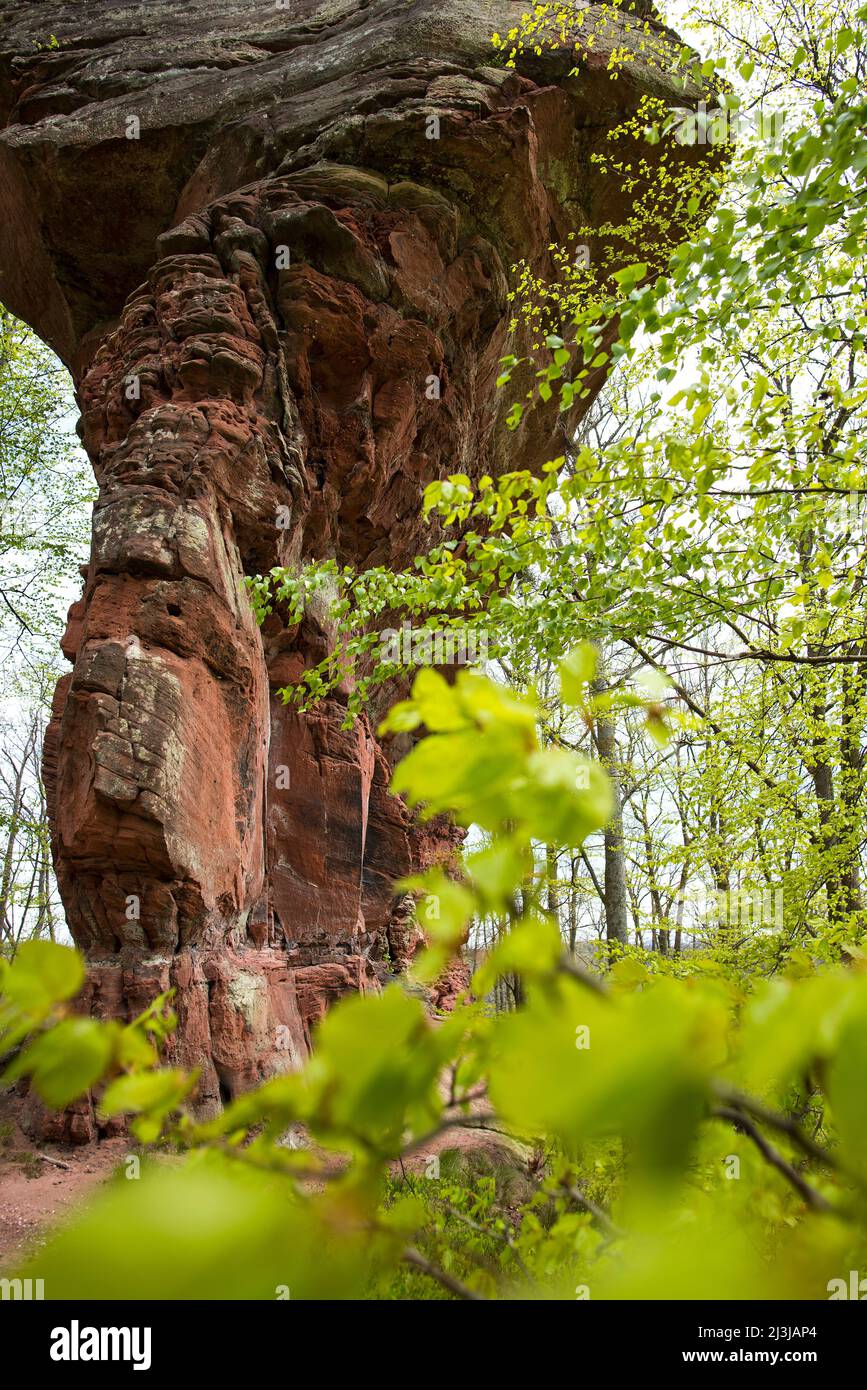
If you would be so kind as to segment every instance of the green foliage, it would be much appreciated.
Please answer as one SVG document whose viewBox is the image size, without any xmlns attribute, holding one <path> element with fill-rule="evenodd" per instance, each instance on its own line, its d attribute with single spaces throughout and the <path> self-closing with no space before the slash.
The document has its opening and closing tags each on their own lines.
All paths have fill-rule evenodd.
<svg viewBox="0 0 867 1390">
<path fill-rule="evenodd" d="M 414 1291 L 421 1277 L 465 1297 L 630 1297 L 658 1295 L 825 1297 L 827 1283 L 864 1249 L 867 1185 L 863 1164 L 867 1104 L 862 1083 L 867 1019 L 867 973 L 859 969 L 809 970 L 743 987 L 718 971 L 695 972 L 686 980 L 657 976 L 625 957 L 605 985 L 574 966 L 531 894 L 522 920 L 485 972 L 507 968 L 523 975 L 528 1002 L 514 1014 L 496 1015 L 469 1000 L 439 1025 L 398 986 L 336 1005 L 320 1027 L 315 1052 L 301 1073 L 276 1078 L 230 1104 L 216 1120 L 197 1121 L 187 1105 L 194 1078 L 153 1066 L 168 1025 L 160 1002 L 128 1028 L 65 1016 L 82 971 L 75 952 L 32 942 L 3 973 L 4 1046 L 21 1042 L 25 1023 L 35 1035 L 12 1064 L 57 1105 L 94 1084 L 97 1054 L 103 1058 L 105 1114 L 135 1113 L 140 1135 L 185 1156 L 148 1162 L 137 1182 L 120 1178 L 77 1223 L 33 1257 L 27 1272 L 50 1280 L 55 1296 L 194 1297 L 339 1297 Z M 441 781 L 445 749 L 470 723 L 498 754 L 507 784 L 520 783 L 538 752 L 534 706 L 473 675 L 452 689 L 425 673 L 394 719 L 425 722 L 436 759 L 407 758 L 414 798 L 426 805 L 485 817 L 491 841 L 484 864 L 470 851 L 460 867 L 460 886 L 470 908 L 517 893 L 526 867 L 519 848 L 550 826 L 544 800 L 526 799 L 515 822 L 469 763 L 453 784 Z M 405 1176 L 398 1197 L 396 1169 L 458 1123 L 474 1126 L 470 1100 L 484 1097 L 484 1123 L 545 1156 L 525 1178 L 517 1206 L 508 1205 L 508 1184 L 479 1172 L 468 1182 Z M 595 792 L 558 783 L 562 823 L 581 827 L 603 816 Z M 306 1126 L 313 1146 L 287 1150 L 279 1139 L 290 1124 Z M 565 663 L 571 678 L 591 666 L 579 657 Z M 762 1160 L 769 1139 L 780 1148 L 774 1166 Z"/>
<path fill-rule="evenodd" d="M 866 927 L 857 869 L 867 834 L 861 786 L 867 703 L 864 681 L 865 475 L 865 231 L 867 6 L 768 9 L 704 0 L 689 15 L 721 50 L 702 64 L 685 48 L 667 67 L 683 77 L 684 109 L 649 104 L 613 135 L 603 160 L 633 200 L 629 224 L 592 229 L 603 248 L 581 293 L 562 278 L 534 285 L 518 267 L 515 309 L 538 329 L 536 384 L 514 406 L 512 422 L 557 391 L 564 412 L 587 396 L 589 374 L 610 360 L 618 365 L 602 411 L 591 411 L 575 440 L 536 477 L 524 471 L 475 480 L 462 473 L 429 484 L 424 505 L 448 536 L 404 574 L 321 567 L 258 581 L 259 608 L 273 592 L 300 605 L 329 584 L 342 641 L 287 697 L 309 701 L 350 675 L 349 719 L 397 669 L 377 656 L 376 622 L 387 612 L 433 627 L 452 623 L 484 635 L 511 682 L 528 687 L 587 639 L 603 648 L 608 669 L 601 686 L 567 719 L 556 699 L 544 699 L 547 740 L 573 752 L 590 744 L 596 716 L 610 716 L 625 754 L 615 771 L 633 830 L 628 852 L 644 861 L 638 893 L 658 941 L 675 932 L 679 878 L 710 893 L 783 894 L 785 919 L 778 937 L 707 931 L 718 959 L 767 973 L 819 937 L 821 959 L 844 959 Z M 572 46 L 580 76 L 592 19 L 569 6 L 537 4 L 497 44 L 506 61 L 539 46 Z M 624 24 L 635 37 L 635 62 L 648 24 L 626 6 L 610 5 L 592 20 L 593 42 L 614 56 Z M 681 843 L 657 843 L 652 824 L 661 797 Z M 637 689 L 636 659 L 662 682 L 650 702 Z M 716 139 L 693 164 L 675 156 L 679 146 Z M 638 720 L 663 755 L 654 761 L 636 739 Z M 500 383 L 508 387 L 516 359 L 506 358 Z M 575 263 L 572 244 L 559 248 L 565 265 Z M 634 247 L 634 262 L 623 266 L 624 243 Z"/>
<path fill-rule="evenodd" d="M 576 846 L 593 830 L 605 825 L 610 809 L 607 784 L 598 767 L 565 750 L 540 747 L 536 732 L 537 711 L 529 698 L 520 699 L 475 673 L 461 672 L 451 686 L 436 672 L 423 670 L 416 678 L 412 699 L 396 705 L 382 727 L 384 734 L 425 726 L 431 736 L 421 741 L 403 761 L 392 785 L 413 808 L 423 803 L 425 817 L 449 811 L 462 826 L 476 825 L 495 832 L 510 824 L 520 835 Z M 586 795 L 578 798 L 575 791 L 587 781 Z"/>
<path fill-rule="evenodd" d="M 56 1238 L 44 1261 L 54 1298 L 73 1298 L 198 1299 L 341 1298 L 353 1294 L 368 1264 L 361 1228 L 354 1229 L 350 1202 L 339 1208 L 325 1197 L 319 1205 L 300 1208 L 282 1197 L 279 1184 L 255 1169 L 211 1153 L 176 1170 L 146 1168 L 138 1180 L 119 1179 L 93 1206 L 84 1224 L 69 1229 Z"/>
<path fill-rule="evenodd" d="M 28 1075 L 36 1091 L 49 1106 L 62 1107 L 120 1069 L 131 1072 L 150 1067 L 157 1061 L 157 1046 L 175 1026 L 175 1018 L 165 1007 L 168 996 L 160 996 L 131 1024 L 103 1023 L 67 1014 L 67 1003 L 80 991 L 86 976 L 81 958 L 73 949 L 50 942 L 32 940 L 21 943 L 12 962 L 0 959 L 0 1054 L 13 1053 L 2 1078 L 8 1082 Z M 174 1074 L 171 1101 L 160 1111 L 158 1101 L 167 1102 L 166 1092 L 172 1072 L 123 1077 L 132 1091 L 136 1080 L 147 1092 L 147 1109 L 165 1115 L 187 1094 L 195 1080 L 182 1073 Z M 122 1098 L 129 1095 L 118 1080 L 109 1087 L 109 1096 L 120 1085 Z M 133 1107 L 117 1103 L 109 1114 Z"/>
<path fill-rule="evenodd" d="M 383 614 L 489 632 L 508 685 L 465 670 L 452 683 L 426 669 L 381 729 L 412 742 L 392 784 L 422 816 L 447 815 L 479 836 L 458 859 L 407 880 L 428 940 L 415 981 L 433 981 L 482 918 L 509 924 L 474 976 L 471 996 L 440 1021 L 399 986 L 337 1004 L 320 1027 L 313 1056 L 299 1074 L 273 1078 L 204 1122 L 192 1110 L 195 1077 L 157 1063 L 169 1027 L 162 1000 L 126 1030 L 69 1014 L 82 974 L 75 955 L 33 945 L 1 969 L 0 1045 L 11 1054 L 7 1076 L 28 1076 L 47 1102 L 60 1105 L 94 1085 L 104 1114 L 132 1116 L 135 1135 L 156 1149 L 137 1182 L 121 1180 L 32 1260 L 27 1272 L 50 1280 L 54 1295 L 211 1298 L 416 1296 L 426 1285 L 451 1298 L 825 1298 L 833 1280 L 867 1259 L 867 987 L 858 865 L 866 833 L 862 800 L 865 722 L 864 529 L 834 499 L 863 495 L 866 383 L 864 342 L 867 7 L 785 6 L 768 25 L 746 5 L 705 0 L 692 15 L 722 46 L 712 60 L 658 41 L 633 6 L 598 6 L 592 25 L 573 7 L 538 3 L 496 46 L 502 62 L 551 44 L 572 49 L 577 73 L 601 52 L 612 81 L 637 61 L 682 76 L 686 114 L 648 98 L 597 159 L 629 196 L 625 223 L 593 229 L 599 261 L 575 270 L 574 247 L 552 248 L 556 279 L 543 285 L 515 266 L 513 314 L 532 328 L 534 385 L 512 408 L 510 423 L 556 395 L 564 413 L 589 398 L 591 374 L 616 364 L 609 431 L 593 415 L 542 472 L 434 480 L 424 498 L 447 537 L 403 575 L 318 563 L 252 580 L 254 609 L 298 623 L 308 604 L 327 605 L 342 640 L 287 698 L 310 704 L 350 675 L 349 721 L 397 670 L 374 625 Z M 635 818 L 658 951 L 611 940 L 594 971 L 565 949 L 555 904 L 558 855 L 580 864 L 590 838 L 605 833 L 606 864 L 623 856 L 626 816 Z M 786 883 L 786 918 L 758 932 L 722 923 L 702 953 L 664 950 L 675 927 L 675 885 L 694 875 L 723 892 Z M 481 1124 L 525 1156 L 520 1196 L 498 1170 L 418 1176 L 413 1165 L 454 1129 Z M 674 148 L 715 136 L 772 96 L 787 118 L 699 161 Z M 653 817 L 676 809 L 681 842 L 658 844 Z M 514 1011 L 494 1012 L 489 998 L 505 976 L 516 982 Z M 297 1125 L 310 1137 L 301 1149 L 280 1142 Z M 517 360 L 505 358 L 500 383 L 508 388 Z"/>
<path fill-rule="evenodd" d="M 77 567 L 85 557 L 89 523 L 88 504 L 94 496 L 93 480 L 83 452 L 70 444 L 69 414 L 74 408 L 67 377 L 51 352 L 23 325 L 0 306 L 0 562 L 2 566 L 3 626 L 7 648 L 27 634 L 31 661 L 48 649 L 48 641 L 56 641 L 56 628 L 69 601 L 69 584 L 78 580 Z"/>
</svg>

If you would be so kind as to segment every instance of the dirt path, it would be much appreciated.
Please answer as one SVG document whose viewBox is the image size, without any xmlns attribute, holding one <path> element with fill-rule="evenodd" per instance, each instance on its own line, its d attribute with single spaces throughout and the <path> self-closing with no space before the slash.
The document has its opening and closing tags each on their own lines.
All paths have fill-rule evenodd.
<svg viewBox="0 0 867 1390">
<path fill-rule="evenodd" d="M 121 1165 L 131 1149 L 131 1140 L 122 1136 L 92 1144 L 72 1146 L 33 1143 L 21 1129 L 17 1119 L 23 1101 L 9 1092 L 0 1095 L 0 1272 L 13 1271 L 27 1253 L 42 1246 L 53 1228 L 71 1215 Z M 480 1173 L 494 1173 L 509 1179 L 502 1199 L 526 1200 L 535 1188 L 529 1173 L 533 1166 L 533 1156 L 494 1130 L 460 1127 L 443 1132 L 402 1163 L 392 1165 L 392 1176 L 410 1178 L 440 1176 L 439 1159 L 443 1159 L 452 1175 L 467 1180 Z"/>
<path fill-rule="evenodd" d="M 0 1269 L 14 1264 L 26 1251 L 42 1244 L 48 1231 L 111 1174 L 129 1150 L 129 1142 L 121 1137 L 96 1144 L 77 1147 L 62 1147 L 55 1145 L 34 1145 L 24 1134 L 16 1121 L 21 1102 L 13 1095 L 0 1096 Z"/>
</svg>

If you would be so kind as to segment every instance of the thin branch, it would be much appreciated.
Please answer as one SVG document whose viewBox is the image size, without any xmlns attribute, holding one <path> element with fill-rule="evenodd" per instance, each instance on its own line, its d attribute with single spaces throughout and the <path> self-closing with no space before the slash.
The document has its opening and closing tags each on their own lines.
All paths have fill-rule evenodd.
<svg viewBox="0 0 867 1390">
<path fill-rule="evenodd" d="M 818 1145 L 803 1131 L 796 1121 L 778 1112 L 770 1110 L 749 1096 L 729 1087 L 723 1083 L 717 1081 L 714 1085 L 715 1093 L 725 1105 L 747 1113 L 760 1122 L 784 1134 L 810 1158 L 832 1169 L 837 1169 L 838 1165 L 833 1155 L 827 1150 Z"/>
<path fill-rule="evenodd" d="M 834 1207 L 823 1195 L 810 1186 L 803 1177 L 761 1133 L 755 1124 L 743 1111 L 727 1107 L 717 1107 L 712 1112 L 714 1117 L 730 1122 L 736 1129 L 744 1133 L 751 1139 L 767 1162 L 783 1175 L 808 1205 L 814 1210 L 824 1212 L 834 1212 Z"/>
<path fill-rule="evenodd" d="M 432 1263 L 414 1247 L 407 1247 L 402 1253 L 402 1260 L 434 1280 L 449 1292 L 458 1298 L 465 1301 L 486 1301 L 482 1295 L 470 1289 L 460 1281 L 446 1271 Z"/>
<path fill-rule="evenodd" d="M 603 997 L 608 997 L 608 989 L 602 980 L 576 963 L 569 955 L 564 953 L 561 957 L 558 965 L 558 969 L 581 983 Z"/>
<path fill-rule="evenodd" d="M 562 1190 L 579 1206 L 591 1216 L 596 1223 L 603 1229 L 610 1239 L 618 1238 L 623 1235 L 622 1230 L 614 1224 L 604 1210 L 584 1194 L 582 1190 L 573 1184 L 564 1184 Z"/>
</svg>

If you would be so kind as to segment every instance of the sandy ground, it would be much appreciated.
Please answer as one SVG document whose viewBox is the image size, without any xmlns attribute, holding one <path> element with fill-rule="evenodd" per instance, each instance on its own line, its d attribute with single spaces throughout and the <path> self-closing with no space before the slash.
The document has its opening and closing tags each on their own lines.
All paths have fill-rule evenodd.
<svg viewBox="0 0 867 1390">
<path fill-rule="evenodd" d="M 123 1161 L 130 1151 L 130 1140 L 122 1136 L 83 1146 L 65 1146 L 33 1143 L 21 1129 L 17 1118 L 23 1102 L 12 1092 L 0 1093 L 0 1271 L 13 1268 L 27 1252 L 39 1249 L 52 1229 L 69 1217 Z M 484 1130 L 457 1128 L 448 1130 L 407 1159 L 405 1165 L 392 1165 L 393 1175 L 440 1176 L 430 1168 L 431 1160 L 449 1150 L 456 1151 L 478 1171 L 479 1162 L 485 1172 L 504 1164 L 527 1184 L 527 1158 L 517 1159 L 515 1149 L 499 1133 Z"/>
<path fill-rule="evenodd" d="M 82 1147 L 62 1147 L 55 1145 L 34 1145 L 22 1132 L 17 1122 L 20 1099 L 7 1093 L 0 1095 L 0 1268 L 15 1263 L 27 1251 L 43 1244 L 49 1229 L 60 1221 L 111 1173 L 129 1150 L 129 1142 L 121 1137 Z"/>
</svg>

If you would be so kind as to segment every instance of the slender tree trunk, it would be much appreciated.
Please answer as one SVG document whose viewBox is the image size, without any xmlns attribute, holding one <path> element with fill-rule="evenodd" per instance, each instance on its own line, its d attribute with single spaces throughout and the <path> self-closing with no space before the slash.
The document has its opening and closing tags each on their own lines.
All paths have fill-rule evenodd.
<svg viewBox="0 0 867 1390">
<path fill-rule="evenodd" d="M 21 824 L 23 801 L 23 786 L 26 769 L 27 756 L 25 752 L 15 770 L 13 782 L 5 849 L 0 874 L 0 938 L 15 947 L 11 897 L 14 877 L 15 854 Z"/>
<path fill-rule="evenodd" d="M 828 922 L 845 924 L 861 909 L 861 901 L 856 846 L 847 805 L 842 796 L 838 799 L 834 781 L 834 773 L 828 756 L 830 736 L 828 725 L 828 704 L 822 696 L 817 694 L 812 702 L 811 710 L 814 732 L 811 743 L 812 755 L 808 766 L 813 783 L 817 805 L 819 825 L 819 851 L 825 860 L 823 875 L 826 890 Z M 844 695 L 840 744 L 841 756 L 841 783 L 845 784 L 847 759 L 851 766 L 856 758 L 851 732 L 853 717 L 851 693 L 848 698 Z"/>
<path fill-rule="evenodd" d="M 576 877 L 579 856 L 572 854 L 571 859 L 568 926 L 570 955 L 574 957 L 576 950 L 578 919 L 578 913 Z"/>
<path fill-rule="evenodd" d="M 558 854 L 555 846 L 550 845 L 546 847 L 546 870 L 547 912 L 560 924 L 560 896 L 558 884 Z"/>
<path fill-rule="evenodd" d="M 628 899 L 622 811 L 622 796 L 614 719 L 606 714 L 597 718 L 594 736 L 598 755 L 611 780 L 613 803 L 612 814 L 604 831 L 604 898 L 606 937 L 610 943 L 628 944 Z M 609 689 L 603 674 L 593 684 L 594 693 L 603 694 Z"/>
</svg>

